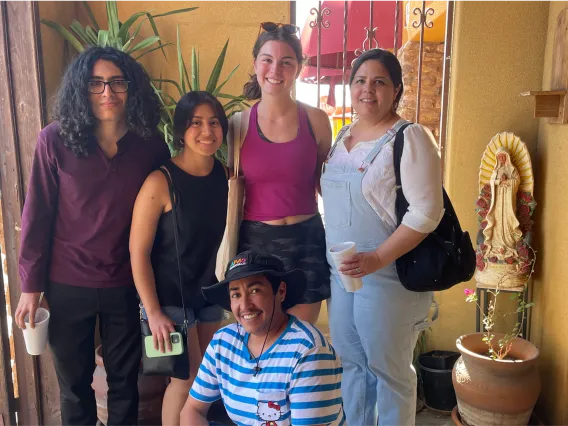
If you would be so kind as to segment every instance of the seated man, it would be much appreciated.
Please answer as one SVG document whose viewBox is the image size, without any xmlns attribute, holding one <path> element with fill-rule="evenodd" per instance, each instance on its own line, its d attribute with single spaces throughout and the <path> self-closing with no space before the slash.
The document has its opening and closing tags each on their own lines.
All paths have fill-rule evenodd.
<svg viewBox="0 0 568 426">
<path fill-rule="evenodd" d="M 202 289 L 206 300 L 232 311 L 237 322 L 220 329 L 214 336 L 206 352 L 181 416 L 181 425 L 208 425 L 206 416 L 212 403 L 221 398 L 231 419 L 239 425 L 275 426 L 285 425 L 342 425 L 345 420 L 342 406 L 341 389 L 342 367 L 334 350 L 319 330 L 312 325 L 284 312 L 300 301 L 306 287 L 306 280 L 303 272 L 296 270 L 284 274 L 283 263 L 275 257 L 259 255 L 251 250 L 240 254 L 228 264 L 225 280 Z"/>
</svg>

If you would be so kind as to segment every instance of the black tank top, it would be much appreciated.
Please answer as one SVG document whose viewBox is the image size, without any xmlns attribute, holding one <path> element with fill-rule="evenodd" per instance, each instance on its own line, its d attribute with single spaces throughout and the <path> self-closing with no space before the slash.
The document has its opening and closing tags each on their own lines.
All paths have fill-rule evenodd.
<svg viewBox="0 0 568 426">
<path fill-rule="evenodd" d="M 201 308 L 208 304 L 201 292 L 201 287 L 217 282 L 215 274 L 216 256 L 225 230 L 227 211 L 228 183 L 224 168 L 220 161 L 214 158 L 214 167 L 208 176 L 195 176 L 188 174 L 169 160 L 163 165 L 169 170 L 173 183 L 176 200 L 176 210 L 179 232 L 178 246 L 179 246 L 184 298 L 186 308 Z M 156 232 L 151 258 L 155 277 L 157 294 L 161 306 L 182 306 L 177 264 L 172 215 L 170 211 L 161 215 Z"/>
</svg>

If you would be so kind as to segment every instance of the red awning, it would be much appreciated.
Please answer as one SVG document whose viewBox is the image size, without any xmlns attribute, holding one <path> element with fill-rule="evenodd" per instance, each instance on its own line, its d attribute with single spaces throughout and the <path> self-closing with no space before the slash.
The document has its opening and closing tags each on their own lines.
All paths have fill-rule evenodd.
<svg viewBox="0 0 568 426">
<path fill-rule="evenodd" d="M 322 1 L 322 10 L 328 7 L 332 13 L 323 16 L 324 22 L 329 21 L 329 28 L 321 27 L 321 51 L 320 74 L 322 78 L 322 83 L 331 84 L 336 84 L 341 81 L 343 59 L 342 58 L 343 47 L 344 1 Z M 347 67 L 349 71 L 351 63 L 355 58 L 354 50 L 363 48 L 363 42 L 366 38 L 365 27 L 369 28 L 370 14 L 370 1 L 348 1 L 347 62 Z M 377 27 L 375 37 L 381 48 L 390 49 L 394 48 L 394 25 L 395 7 L 396 1 L 373 1 L 373 27 Z M 315 19 L 315 15 L 310 15 L 303 27 L 301 39 L 303 51 L 308 58 L 308 62 L 302 71 L 299 77 L 301 81 L 315 83 L 316 77 L 318 29 L 310 27 L 310 22 Z M 402 10 L 399 14 L 398 46 L 400 47 L 402 39 Z M 364 50 L 368 50 L 368 42 L 366 42 Z M 374 41 L 371 47 L 376 47 Z"/>
</svg>

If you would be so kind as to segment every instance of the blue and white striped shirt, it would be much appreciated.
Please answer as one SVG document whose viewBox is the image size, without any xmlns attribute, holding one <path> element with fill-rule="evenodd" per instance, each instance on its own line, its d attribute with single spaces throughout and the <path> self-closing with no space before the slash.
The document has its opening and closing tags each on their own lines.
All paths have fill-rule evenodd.
<svg viewBox="0 0 568 426">
<path fill-rule="evenodd" d="M 343 425 L 345 421 L 342 405 L 341 390 L 342 368 L 334 349 L 316 327 L 291 315 L 288 326 L 275 343 L 261 355 L 259 362 L 260 372 L 253 377 L 256 359 L 252 359 L 246 345 L 250 335 L 234 323 L 217 331 L 208 347 L 190 393 L 192 397 L 200 401 L 210 403 L 222 398 L 228 414 L 237 425 L 274 426 L 295 425 Z"/>
</svg>

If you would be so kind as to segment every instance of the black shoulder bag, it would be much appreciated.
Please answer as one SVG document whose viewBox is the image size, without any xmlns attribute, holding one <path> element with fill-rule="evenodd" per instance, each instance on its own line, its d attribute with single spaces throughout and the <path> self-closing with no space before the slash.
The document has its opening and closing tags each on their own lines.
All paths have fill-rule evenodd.
<svg viewBox="0 0 568 426">
<path fill-rule="evenodd" d="M 476 264 L 475 253 L 468 232 L 462 232 L 457 216 L 448 196 L 444 188 L 443 195 L 444 215 L 436 230 L 431 233 L 415 248 L 396 260 L 396 267 L 399 279 L 404 287 L 408 290 L 418 292 L 445 290 L 461 282 L 469 281 L 474 274 Z M 403 193 L 401 183 L 400 166 L 404 144 L 404 131 L 408 124 L 400 128 L 396 135 L 394 145 L 394 165 L 397 189 L 396 202 L 395 206 L 398 226 L 407 212 L 409 205 Z"/>
<path fill-rule="evenodd" d="M 175 324 L 175 330 L 182 334 L 183 352 L 178 355 L 168 355 L 157 357 L 147 357 L 145 347 L 145 338 L 152 335 L 147 319 L 141 319 L 142 351 L 142 369 L 144 375 L 153 375 L 173 377 L 178 379 L 185 380 L 189 379 L 190 373 L 190 367 L 187 342 L 188 336 L 188 323 L 183 294 L 183 286 L 180 261 L 180 255 L 178 245 L 178 225 L 176 213 L 176 204 L 174 200 L 174 192 L 173 183 L 168 171 L 162 168 L 158 169 L 164 174 L 168 182 L 169 191 L 172 208 L 172 214 L 174 237 L 178 269 L 180 291 L 184 315 L 184 324 Z"/>
</svg>

